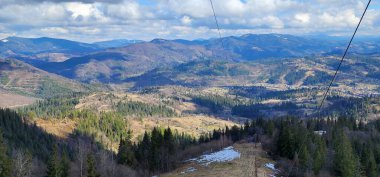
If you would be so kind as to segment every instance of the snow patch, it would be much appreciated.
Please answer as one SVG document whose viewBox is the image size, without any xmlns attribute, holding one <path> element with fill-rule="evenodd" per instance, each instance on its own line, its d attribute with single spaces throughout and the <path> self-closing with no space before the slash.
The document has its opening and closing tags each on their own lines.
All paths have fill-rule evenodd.
<svg viewBox="0 0 380 177">
<path fill-rule="evenodd" d="M 241 154 L 237 151 L 234 150 L 232 146 L 228 146 L 230 147 L 227 147 L 222 150 L 212 153 L 200 156 L 201 157 L 187 160 L 188 161 L 195 161 L 200 164 L 206 166 L 214 162 L 226 162 L 231 161 L 237 158 L 241 158 L 240 157 Z"/>
<path fill-rule="evenodd" d="M 276 171 L 275 165 L 272 163 L 266 163 L 265 166 L 266 167 L 274 171 Z"/>
<path fill-rule="evenodd" d="M 270 177 L 276 177 L 276 174 L 278 174 L 279 170 L 274 167 L 276 166 L 272 163 L 266 163 L 264 166 L 269 169 L 273 171 L 272 172 L 275 174 L 269 174 Z"/>
<path fill-rule="evenodd" d="M 181 172 L 181 174 L 190 173 L 197 171 L 197 169 L 193 167 L 190 167 L 188 168 L 184 171 Z"/>
</svg>

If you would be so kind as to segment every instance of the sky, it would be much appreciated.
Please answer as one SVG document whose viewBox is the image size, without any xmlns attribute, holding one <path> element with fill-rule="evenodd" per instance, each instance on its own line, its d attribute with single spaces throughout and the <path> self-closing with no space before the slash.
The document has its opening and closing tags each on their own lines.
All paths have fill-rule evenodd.
<svg viewBox="0 0 380 177">
<path fill-rule="evenodd" d="M 62 38 L 86 42 L 90 42 L 114 39 L 131 39 L 150 40 L 155 38 L 174 39 L 188 39 L 213 38 L 218 37 L 218 34 L 209 0 L 0 0 L 0 39 L 11 36 L 30 37 L 45 37 Z M 352 34 L 366 5 L 367 0 L 213 0 L 215 11 L 220 25 L 222 36 L 239 35 L 250 33 L 260 34 L 265 33 L 278 33 L 298 35 L 318 35 L 341 36 Z M 380 34 L 380 1 L 374 0 L 368 10 L 358 35 L 367 36 L 374 36 Z"/>
</svg>

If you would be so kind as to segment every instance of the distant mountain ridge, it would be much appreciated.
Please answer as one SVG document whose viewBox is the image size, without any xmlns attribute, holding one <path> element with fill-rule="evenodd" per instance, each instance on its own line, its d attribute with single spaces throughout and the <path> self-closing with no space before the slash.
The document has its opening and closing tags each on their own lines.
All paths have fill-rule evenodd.
<svg viewBox="0 0 380 177">
<path fill-rule="evenodd" d="M 119 83 L 123 83 L 144 75 L 158 67 L 170 67 L 195 61 L 206 61 L 211 60 L 233 62 L 247 62 L 260 60 L 275 59 L 329 56 L 340 56 L 347 44 L 345 40 L 333 38 L 328 38 L 304 37 L 281 34 L 247 34 L 240 36 L 231 36 L 220 39 L 215 38 L 206 40 L 187 40 L 179 39 L 173 40 L 159 39 L 155 39 L 148 42 L 128 40 L 120 40 L 108 41 L 91 44 L 73 43 L 69 41 L 52 40 L 58 47 L 60 43 L 68 44 L 67 49 L 62 49 L 62 51 L 70 51 L 72 46 L 82 46 L 89 48 L 88 52 L 73 56 L 60 60 L 55 59 L 51 60 L 40 60 L 39 56 L 22 56 L 15 57 L 40 69 L 84 82 Z M 376 40 L 361 40 L 353 42 L 349 55 L 363 55 L 374 56 L 379 55 L 380 45 Z M 113 46 L 109 48 L 102 48 L 98 45 L 109 46 Z M 39 41 L 50 40 L 39 38 Z M 117 45 L 122 45 L 122 47 L 113 47 Z M 82 51 L 80 47 L 77 50 Z M 232 71 L 236 73 L 240 71 Z"/>
<path fill-rule="evenodd" d="M 139 40 L 135 40 L 119 39 L 115 40 L 103 41 L 91 43 L 79 42 L 70 40 L 46 37 L 34 38 L 12 37 L 8 37 L 0 40 L 0 54 L 3 55 L 17 54 L 28 55 L 43 53 L 64 53 L 81 54 L 93 52 L 108 48 L 117 47 L 121 47 L 142 42 L 144 41 Z"/>
<path fill-rule="evenodd" d="M 5 54 L 11 52 L 15 54 L 20 54 L 29 55 L 34 54 L 51 52 L 62 53 L 84 53 L 93 52 L 100 49 L 96 45 L 79 42 L 62 39 L 48 38 L 49 37 L 33 38 L 11 37 L 0 40 L 0 53 L 4 55 Z"/>
</svg>

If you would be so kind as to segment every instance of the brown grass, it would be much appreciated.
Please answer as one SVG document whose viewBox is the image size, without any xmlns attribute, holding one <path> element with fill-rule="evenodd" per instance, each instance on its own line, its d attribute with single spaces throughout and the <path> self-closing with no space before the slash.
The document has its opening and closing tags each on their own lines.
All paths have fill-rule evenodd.
<svg viewBox="0 0 380 177">
<path fill-rule="evenodd" d="M 228 162 L 218 163 L 213 163 L 206 167 L 198 164 L 194 162 L 186 163 L 182 165 L 177 169 L 169 173 L 163 175 L 161 176 L 168 177 L 175 177 L 179 176 L 192 177 L 244 177 L 266 177 L 273 173 L 263 165 L 267 163 L 272 161 L 267 157 L 266 153 L 262 149 L 260 143 L 256 148 L 254 143 L 244 143 L 240 144 L 236 142 L 233 146 L 235 150 L 239 151 L 241 153 L 241 157 L 232 161 Z M 190 173 L 181 173 L 192 166 L 198 170 Z"/>
<path fill-rule="evenodd" d="M 41 119 L 39 119 L 35 121 L 37 125 L 38 126 L 45 130 L 45 131 L 58 137 L 61 138 L 65 139 L 66 138 L 73 132 L 76 126 L 76 122 L 72 120 L 68 119 L 59 120 L 57 119 L 47 120 Z"/>
<path fill-rule="evenodd" d="M 184 132 L 185 133 L 197 137 L 199 137 L 200 134 L 209 132 L 215 129 L 222 129 L 226 126 L 232 126 L 236 123 L 229 121 L 221 120 L 216 118 L 205 116 L 192 116 L 183 117 L 167 118 L 128 118 L 128 124 L 129 128 L 133 131 L 133 140 L 137 140 L 142 136 L 145 131 L 149 131 L 153 129 L 153 127 L 160 127 L 165 128 L 169 125 L 171 129 L 180 133 Z M 66 119 L 61 120 L 59 119 L 52 119 L 48 120 L 40 119 L 35 119 L 36 125 L 42 128 L 47 132 L 62 138 L 67 138 L 75 129 L 77 125 L 76 120 Z"/>
<path fill-rule="evenodd" d="M 224 129 L 225 126 L 233 126 L 235 123 L 228 121 L 215 118 L 207 116 L 195 115 L 183 117 L 167 118 L 141 118 L 143 119 L 134 118 L 128 119 L 128 123 L 133 132 L 134 139 L 141 135 L 146 131 L 153 129 L 153 127 L 161 127 L 165 128 L 169 126 L 172 130 L 176 130 L 180 133 L 184 132 L 185 133 L 197 137 L 201 134 L 209 132 L 215 129 L 220 129 L 218 128 Z"/>
<path fill-rule="evenodd" d="M 37 100 L 36 98 L 24 96 L 16 94 L 8 93 L 0 93 L 0 108 L 14 108 L 23 106 L 28 105 L 33 103 Z"/>
</svg>

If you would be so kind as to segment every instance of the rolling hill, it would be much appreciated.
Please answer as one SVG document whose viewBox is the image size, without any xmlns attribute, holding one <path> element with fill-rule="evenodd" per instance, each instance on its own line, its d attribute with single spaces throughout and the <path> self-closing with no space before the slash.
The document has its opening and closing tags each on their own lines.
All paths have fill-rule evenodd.
<svg viewBox="0 0 380 177">
<path fill-rule="evenodd" d="M 187 40 L 174 40 L 156 39 L 149 42 L 142 42 L 120 47 L 116 47 L 93 52 L 62 61 L 52 62 L 30 62 L 29 58 L 20 59 L 43 70 L 54 73 L 73 79 L 89 83 L 97 82 L 104 83 L 124 83 L 140 75 L 148 76 L 151 71 L 158 67 L 170 67 L 194 61 L 204 61 L 208 60 L 232 62 L 231 65 L 241 65 L 240 63 L 255 61 L 262 63 L 267 60 L 271 61 L 276 60 L 309 57 L 317 57 L 340 56 L 345 45 L 343 40 L 334 38 L 330 39 L 318 39 L 311 37 L 302 37 L 289 35 L 271 34 L 248 34 L 238 37 L 234 36 L 222 38 L 224 46 L 222 46 L 220 39 L 198 40 L 191 41 Z M 380 45 L 374 41 L 358 41 L 351 47 L 350 56 L 379 56 L 376 52 Z M 240 73 L 247 73 L 246 69 L 239 71 L 239 66 L 231 72 Z M 276 65 L 276 62 L 270 63 Z M 157 79 L 151 78 L 151 81 Z M 248 65 L 243 68 L 252 66 Z"/>
<path fill-rule="evenodd" d="M 114 48 L 99 52 L 79 57 L 72 58 L 63 62 L 51 62 L 36 66 L 46 71 L 51 72 L 73 79 L 85 82 L 98 82 L 109 83 L 107 82 L 118 83 L 123 82 L 127 78 L 138 75 L 162 65 L 170 65 L 182 63 L 190 61 L 203 59 L 203 58 L 212 56 L 211 52 L 206 50 L 200 46 L 190 46 L 170 41 L 155 40 L 151 42 L 140 43 L 120 48 Z"/>
<path fill-rule="evenodd" d="M 195 61 L 174 66 L 157 68 L 139 76 L 127 79 L 126 82 L 134 82 L 134 88 L 140 88 L 153 86 L 178 85 L 194 87 L 223 86 L 263 86 L 274 89 L 281 90 L 305 88 L 316 88 L 326 85 L 331 79 L 335 68 L 337 67 L 339 58 L 335 57 L 320 57 L 314 58 L 282 59 L 283 60 L 274 59 L 262 61 L 242 62 L 220 61 L 214 61 L 210 60 L 204 61 Z M 349 58 L 343 66 L 334 86 L 337 90 L 339 88 L 347 94 L 356 95 L 367 95 L 379 92 L 379 86 L 380 81 L 378 75 L 380 69 L 379 64 L 379 57 L 365 58 Z"/>
<path fill-rule="evenodd" d="M 49 73 L 41 70 L 17 60 L 13 59 L 0 59 L 0 88 L 4 91 L 9 93 L 13 93 L 30 96 L 43 98 L 63 94 L 75 92 L 89 91 L 87 90 L 90 88 L 78 82 L 70 80 L 66 78 Z"/>
</svg>

